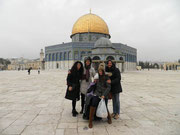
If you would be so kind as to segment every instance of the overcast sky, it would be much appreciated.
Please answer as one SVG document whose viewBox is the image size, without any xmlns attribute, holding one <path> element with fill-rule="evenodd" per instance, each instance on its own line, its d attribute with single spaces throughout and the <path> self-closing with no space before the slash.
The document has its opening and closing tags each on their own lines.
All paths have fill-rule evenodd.
<svg viewBox="0 0 180 135">
<path fill-rule="evenodd" d="M 0 57 L 7 58 L 17 57 L 34 58 L 38 58 L 39 56 L 40 49 L 50 45 L 59 44 L 63 42 L 72 42 L 70 37 L 73 25 L 80 16 L 89 13 L 89 9 L 91 8 L 92 12 L 103 18 L 108 25 L 111 37 L 111 42 L 126 44 L 137 49 L 138 60 L 149 61 L 177 61 L 180 57 L 180 0 L 0 0 Z"/>
</svg>

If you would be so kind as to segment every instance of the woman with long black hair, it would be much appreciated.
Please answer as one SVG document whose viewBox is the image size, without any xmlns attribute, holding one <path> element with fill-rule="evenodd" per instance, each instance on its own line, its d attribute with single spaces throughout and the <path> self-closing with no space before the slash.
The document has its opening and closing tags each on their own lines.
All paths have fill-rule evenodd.
<svg viewBox="0 0 180 135">
<path fill-rule="evenodd" d="M 78 113 L 76 110 L 76 100 L 77 102 L 80 98 L 80 80 L 82 79 L 83 71 L 83 65 L 80 61 L 76 61 L 78 62 L 75 62 L 70 71 L 68 74 L 67 79 L 67 89 L 65 97 L 67 99 L 72 100 L 72 114 L 75 118 Z"/>
</svg>

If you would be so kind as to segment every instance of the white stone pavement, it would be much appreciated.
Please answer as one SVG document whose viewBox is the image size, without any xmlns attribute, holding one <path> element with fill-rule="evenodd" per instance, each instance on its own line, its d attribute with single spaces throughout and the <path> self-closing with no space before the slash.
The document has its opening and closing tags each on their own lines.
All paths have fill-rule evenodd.
<svg viewBox="0 0 180 135">
<path fill-rule="evenodd" d="M 66 89 L 66 79 L 67 71 L 42 71 L 39 76 L 36 71 L 32 71 L 31 75 L 27 75 L 27 71 L 0 71 L 0 134 L 3 135 L 180 135 L 180 72 L 176 71 L 154 71 L 141 71 L 127 72 L 122 74 L 122 80 L 123 92 L 120 97 L 121 103 L 121 110 L 120 119 L 116 120 L 113 119 L 111 126 L 105 120 L 98 122 L 94 122 L 94 127 L 91 129 L 87 128 L 88 124 L 88 121 L 82 119 L 82 115 L 79 114 L 76 118 L 72 117 L 71 112 L 71 101 L 65 99 L 64 97 Z M 112 104 L 109 100 L 109 109 L 112 113 Z M 77 103 L 77 111 L 80 111 L 80 102 Z"/>
</svg>

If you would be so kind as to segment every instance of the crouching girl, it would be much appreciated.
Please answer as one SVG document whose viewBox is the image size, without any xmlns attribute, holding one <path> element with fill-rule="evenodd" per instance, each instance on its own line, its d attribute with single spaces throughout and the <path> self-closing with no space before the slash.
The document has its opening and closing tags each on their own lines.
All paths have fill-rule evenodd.
<svg viewBox="0 0 180 135">
<path fill-rule="evenodd" d="M 107 107 L 108 96 L 109 92 L 110 92 L 111 86 L 108 82 L 107 84 L 107 80 L 109 80 L 108 76 L 105 75 L 105 73 L 104 66 L 102 66 L 101 63 L 98 69 L 98 73 L 99 79 L 95 78 L 97 77 L 94 78 L 98 80 L 95 80 L 96 86 L 94 90 L 93 95 L 90 100 L 90 106 L 89 121 L 89 128 L 92 128 L 93 126 L 92 121 L 96 111 L 96 109 L 102 97 L 104 100 L 105 98 L 106 106 Z M 109 125 L 110 124 L 112 123 L 110 114 L 109 113 L 108 108 L 107 108 L 108 116 L 107 115 L 108 121 Z"/>
</svg>

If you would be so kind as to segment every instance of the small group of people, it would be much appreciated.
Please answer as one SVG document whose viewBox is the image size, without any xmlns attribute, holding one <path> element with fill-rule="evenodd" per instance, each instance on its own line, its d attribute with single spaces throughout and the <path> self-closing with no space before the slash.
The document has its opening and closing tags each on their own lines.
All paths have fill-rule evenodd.
<svg viewBox="0 0 180 135">
<path fill-rule="evenodd" d="M 112 122 L 111 118 L 118 119 L 120 114 L 120 106 L 119 93 L 122 92 L 122 89 L 120 81 L 121 79 L 121 75 L 119 70 L 111 60 L 109 60 L 108 59 L 106 67 L 103 63 L 100 64 L 98 68 L 98 72 L 96 73 L 94 69 L 91 65 L 92 61 L 90 57 L 87 57 L 84 61 L 84 67 L 82 63 L 83 62 L 78 61 L 74 63 L 72 67 L 69 71 L 67 77 L 67 89 L 65 97 L 67 99 L 72 100 L 72 116 L 75 117 L 79 114 L 76 110 L 76 102 L 80 100 L 80 95 L 81 97 L 81 109 L 80 114 L 87 115 L 86 118 L 89 119 L 89 128 L 90 128 L 94 127 L 92 123 L 93 119 L 100 119 L 102 118 L 98 118 L 95 114 L 99 103 L 104 98 L 107 110 L 107 114 L 108 123 L 111 124 Z M 107 106 L 108 102 L 108 97 L 112 97 L 113 108 L 113 112 L 114 113 L 110 114 Z M 91 87 L 93 88 L 93 91 L 90 91 Z M 92 94 L 89 93 L 91 92 Z"/>
<path fill-rule="evenodd" d="M 29 68 L 28 69 L 28 74 L 29 76 L 32 69 L 32 67 L 31 67 Z M 40 74 L 40 68 L 38 68 L 38 74 Z"/>
</svg>

